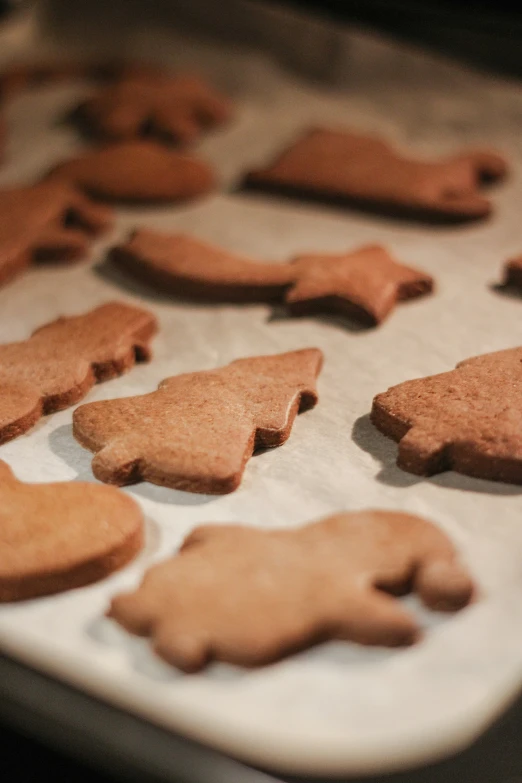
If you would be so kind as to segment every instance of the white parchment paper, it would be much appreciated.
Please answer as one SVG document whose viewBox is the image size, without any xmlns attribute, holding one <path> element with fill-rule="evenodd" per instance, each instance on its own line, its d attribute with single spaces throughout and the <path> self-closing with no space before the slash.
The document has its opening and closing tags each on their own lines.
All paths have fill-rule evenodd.
<svg viewBox="0 0 522 783">
<path fill-rule="evenodd" d="M 163 41 L 143 31 L 130 50 L 140 55 L 161 50 L 166 61 L 195 67 L 228 88 L 238 102 L 235 122 L 202 140 L 198 151 L 218 168 L 223 190 L 191 205 L 120 210 L 114 234 L 94 247 L 89 262 L 68 267 L 36 269 L 0 291 L 0 341 L 23 339 L 36 327 L 62 314 L 80 313 L 108 300 L 123 299 L 150 307 L 161 321 L 152 362 L 89 392 L 89 401 L 148 392 L 169 375 L 219 366 L 239 357 L 318 345 L 325 353 L 325 366 L 319 381 L 320 405 L 297 419 L 288 444 L 251 459 L 239 491 L 224 497 L 198 496 L 141 483 L 125 490 L 141 504 L 148 521 L 147 547 L 132 565 L 97 585 L 58 596 L 0 608 L 0 648 L 127 709 L 259 764 L 305 773 L 336 774 L 394 769 L 448 753 L 473 738 L 522 686 L 522 489 L 447 473 L 424 481 L 395 467 L 396 446 L 372 428 L 368 416 L 374 394 L 403 380 L 450 369 L 462 358 L 522 343 L 522 300 L 493 290 L 504 259 L 522 250 L 520 205 L 522 198 L 522 88 L 351 32 L 351 59 L 335 90 L 301 81 L 261 54 L 194 42 L 182 44 L 169 33 Z M 253 673 L 218 664 L 198 676 L 184 676 L 155 659 L 144 641 L 131 638 L 102 616 L 111 596 L 138 583 L 146 567 L 174 552 L 189 530 L 201 522 L 239 522 L 268 528 L 299 525 L 332 512 L 369 507 L 407 510 L 430 518 L 450 535 L 480 585 L 483 595 L 477 604 L 453 617 L 424 612 L 413 598 L 407 601 L 426 627 L 425 639 L 410 650 L 390 651 L 332 642 Z M 182 231 L 255 258 L 283 260 L 302 251 L 340 252 L 368 242 L 385 243 L 400 260 L 430 272 L 438 282 L 435 296 L 402 305 L 379 330 L 366 330 L 324 318 L 290 319 L 266 306 L 198 306 L 176 302 L 115 272 L 105 260 L 106 249 L 138 224 L 171 232 Z M 416 154 L 439 154 L 482 143 L 497 147 L 509 157 L 512 173 L 508 182 L 491 192 L 497 212 L 489 222 L 461 227 L 425 227 L 319 206 L 233 192 L 242 171 L 265 161 L 300 129 L 319 122 L 376 132 Z M 10 139 L 7 164 L 0 170 L 0 183 L 30 182 L 56 161 L 82 147 L 78 135 L 59 120 L 90 87 L 79 83 L 34 91 L 17 99 L 8 109 Z M 0 454 L 25 481 L 92 480 L 91 455 L 72 439 L 70 409 L 41 420 L 29 434 L 0 447 Z M 2 56 L 14 50 L 33 54 L 38 45 L 30 31 L 6 41 Z"/>
</svg>

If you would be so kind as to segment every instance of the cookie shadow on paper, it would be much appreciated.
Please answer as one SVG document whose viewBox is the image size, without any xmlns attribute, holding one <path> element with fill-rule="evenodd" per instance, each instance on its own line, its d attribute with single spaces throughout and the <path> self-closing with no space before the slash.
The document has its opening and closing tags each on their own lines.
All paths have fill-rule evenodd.
<svg viewBox="0 0 522 783">
<path fill-rule="evenodd" d="M 407 472 L 398 467 L 396 463 L 398 447 L 395 442 L 378 431 L 371 422 L 369 414 L 365 414 L 355 421 L 352 431 L 352 437 L 357 446 L 369 454 L 381 463 L 381 468 L 376 477 L 377 481 L 388 486 L 400 488 L 407 488 L 423 482 L 427 482 L 445 488 L 485 494 L 504 495 L 517 495 L 522 494 L 522 486 L 520 486 L 466 476 L 453 471 L 449 471 L 429 477 L 418 476 Z"/>
</svg>

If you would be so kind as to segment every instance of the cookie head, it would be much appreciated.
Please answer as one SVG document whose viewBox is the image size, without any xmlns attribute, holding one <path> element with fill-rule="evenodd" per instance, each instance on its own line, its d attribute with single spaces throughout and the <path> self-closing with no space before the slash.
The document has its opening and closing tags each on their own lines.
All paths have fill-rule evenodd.
<svg viewBox="0 0 522 783">
<path fill-rule="evenodd" d="M 156 652 L 167 661 L 187 672 L 198 671 L 213 659 L 245 666 L 268 664 L 298 650 L 329 639 L 349 640 L 369 645 L 399 646 L 414 643 L 422 633 L 416 620 L 394 596 L 414 589 L 429 608 L 454 612 L 467 604 L 473 595 L 473 583 L 447 537 L 429 522 L 411 515 L 383 510 L 341 514 L 292 530 L 264 530 L 235 525 L 200 526 L 188 536 L 178 555 L 149 569 L 137 591 L 114 598 L 108 614 L 132 633 L 151 638 Z"/>
</svg>

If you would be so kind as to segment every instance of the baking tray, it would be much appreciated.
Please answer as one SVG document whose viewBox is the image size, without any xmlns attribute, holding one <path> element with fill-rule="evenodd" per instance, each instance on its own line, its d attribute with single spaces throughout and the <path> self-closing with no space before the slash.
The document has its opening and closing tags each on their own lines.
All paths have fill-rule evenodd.
<svg viewBox="0 0 522 783">
<path fill-rule="evenodd" d="M 367 774 L 404 768 L 450 754 L 470 742 L 514 699 L 522 685 L 522 489 L 447 473 L 425 481 L 395 468 L 396 446 L 372 429 L 368 419 L 372 395 L 401 380 L 450 369 L 461 358 L 522 343 L 521 301 L 494 290 L 502 261 L 521 249 L 520 216 L 522 152 L 519 136 L 522 96 L 519 87 L 356 32 L 347 33 L 321 72 L 331 76 L 329 88 L 288 72 L 270 55 L 185 37 L 144 25 L 125 34 L 122 49 L 137 56 L 151 54 L 177 66 L 196 67 L 233 93 L 238 107 L 235 123 L 203 140 L 198 151 L 217 166 L 223 191 L 189 206 L 120 210 L 114 234 L 94 246 L 90 263 L 69 267 L 37 269 L 0 291 L 0 341 L 21 339 L 42 322 L 117 298 L 148 305 L 161 321 L 153 361 L 91 391 L 89 401 L 148 392 L 166 375 L 218 366 L 238 357 L 317 345 L 326 355 L 325 367 L 319 381 L 320 405 L 297 419 L 289 443 L 251 459 L 240 490 L 220 499 L 187 494 L 145 484 L 125 489 L 141 504 L 147 517 L 147 545 L 131 566 L 92 587 L 0 609 L 0 648 L 5 654 L 160 727 L 187 736 L 253 764 L 288 773 L 327 775 Z M 409 650 L 367 649 L 345 643 L 326 644 L 255 672 L 216 664 L 202 675 L 184 676 L 153 658 L 145 641 L 131 638 L 102 616 L 111 596 L 136 584 L 147 566 L 175 551 L 189 530 L 201 522 L 236 522 L 271 527 L 298 525 L 340 509 L 355 510 L 369 506 L 407 510 L 430 518 L 451 536 L 479 583 L 483 595 L 477 604 L 451 618 L 423 611 L 414 599 L 406 599 L 426 628 L 424 641 Z M 186 232 L 254 257 L 282 260 L 303 251 L 339 252 L 369 242 L 385 242 L 399 259 L 433 273 L 439 287 L 435 296 L 399 306 L 388 322 L 377 330 L 365 330 L 330 319 L 290 319 L 266 306 L 202 306 L 176 302 L 121 275 L 106 262 L 106 249 L 137 225 Z M 471 144 L 488 143 L 508 154 L 513 177 L 493 194 L 497 215 L 485 224 L 461 227 L 425 227 L 335 209 L 237 192 L 241 172 L 264 161 L 304 127 L 321 122 L 376 132 L 419 154 L 440 154 Z M 1 183 L 29 181 L 82 144 L 72 129 L 58 121 L 90 87 L 79 83 L 44 89 L 22 97 L 10 106 L 8 118 L 12 130 L 8 164 L 0 172 Z M 72 440 L 70 409 L 42 420 L 29 434 L 1 447 L 0 455 L 26 481 L 92 480 L 91 455 Z M 19 34 L 11 33 L 3 49 L 34 55 L 45 48 L 31 23 Z"/>
</svg>

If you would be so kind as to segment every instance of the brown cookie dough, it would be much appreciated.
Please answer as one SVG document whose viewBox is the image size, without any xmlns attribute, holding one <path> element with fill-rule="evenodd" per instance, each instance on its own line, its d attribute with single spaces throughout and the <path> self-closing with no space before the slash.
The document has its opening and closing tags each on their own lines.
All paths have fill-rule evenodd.
<svg viewBox="0 0 522 783">
<path fill-rule="evenodd" d="M 157 391 L 143 395 L 82 405 L 73 414 L 73 432 L 78 441 L 96 454 L 92 464 L 94 475 L 103 482 L 123 485 L 142 480 L 190 492 L 221 494 L 232 492 L 239 486 L 246 464 L 256 448 L 280 446 L 288 439 L 296 415 L 314 406 L 317 402 L 316 381 L 322 365 L 322 352 L 311 348 L 272 356 L 261 356 L 237 360 L 220 369 L 183 374 L 163 380 Z"/>
<path fill-rule="evenodd" d="M 155 317 L 145 310 L 121 303 L 108 303 L 80 316 L 62 317 L 38 329 L 25 341 L 0 345 L 0 444 L 22 434 L 32 427 L 41 416 L 70 406 L 81 400 L 94 384 L 116 377 L 131 368 L 136 361 L 146 361 L 151 357 L 149 343 L 157 328 Z"/>
<path fill-rule="evenodd" d="M 296 529 L 263 530 L 237 525 L 209 525 L 197 528 L 187 537 L 177 556 L 149 568 L 140 586 L 133 592 L 115 597 L 108 614 L 131 633 L 151 638 L 156 652 L 165 660 L 187 672 L 196 672 L 214 659 L 248 667 L 267 664 L 293 652 L 330 639 L 350 640 L 364 644 L 393 646 L 411 644 L 422 634 L 414 616 L 392 595 L 415 590 L 428 608 L 450 611 L 458 610 L 470 601 L 474 589 L 471 577 L 459 562 L 453 545 L 439 529 L 419 517 L 387 510 L 339 514 Z"/>
<path fill-rule="evenodd" d="M 132 234 L 127 242 L 112 249 L 110 258 L 119 266 L 146 281 L 177 295 L 219 301 L 256 302 L 283 302 L 297 315 L 317 312 L 340 313 L 370 325 L 379 324 L 387 317 L 397 302 L 427 294 L 433 290 L 433 280 L 429 275 L 396 262 L 386 250 L 379 246 L 366 246 L 355 251 L 337 255 L 315 254 L 296 257 L 288 264 L 258 262 L 225 251 L 185 235 L 168 235 L 141 228 Z"/>
<path fill-rule="evenodd" d="M 455 370 L 402 383 L 374 397 L 371 420 L 379 430 L 399 443 L 397 464 L 406 471 L 420 475 L 430 475 L 449 470 L 480 478 L 522 484 L 522 409 L 520 403 L 522 391 L 522 347 L 470 358 L 458 364 Z"/>
<path fill-rule="evenodd" d="M 87 152 L 57 165 L 48 176 L 49 181 L 66 181 L 80 188 L 93 197 L 121 202 L 146 201 L 156 202 L 188 200 L 207 194 L 215 187 L 215 179 L 212 167 L 199 159 L 166 149 L 154 143 L 145 141 L 132 141 L 111 145 Z"/>
<path fill-rule="evenodd" d="M 67 182 L 46 182 L 33 186 L 0 190 L 0 285 L 6 283 L 35 261 L 42 260 L 62 261 L 78 259 L 85 255 L 93 238 L 112 227 L 114 216 L 112 209 L 94 203 Z"/>
<path fill-rule="evenodd" d="M 432 161 L 410 159 L 396 152 L 385 141 L 341 131 L 317 129 L 310 131 L 291 145 L 271 165 L 246 174 L 245 186 L 254 188 L 300 196 L 333 200 L 386 213 L 403 213 L 408 216 L 458 221 L 483 218 L 490 214 L 492 207 L 490 200 L 480 192 L 483 181 L 496 181 L 505 176 L 507 169 L 506 161 L 496 152 L 485 150 L 474 150 L 450 157 Z"/>
<path fill-rule="evenodd" d="M 98 93 L 80 105 L 76 113 L 81 122 L 93 133 L 105 139 L 118 141 L 152 137 L 171 142 L 188 143 L 198 137 L 204 130 L 224 123 L 230 119 L 232 111 L 231 101 L 197 76 L 185 75 L 174 76 L 158 70 L 128 69 L 115 83 L 100 89 Z"/>
<path fill-rule="evenodd" d="M 143 517 L 139 506 L 128 496 L 114 488 L 83 482 L 66 482 L 42 484 L 26 484 L 16 480 L 6 462 L 0 461 L 0 603 L 22 600 L 56 593 L 86 585 L 104 578 L 127 563 L 139 552 L 143 544 Z"/>
</svg>

